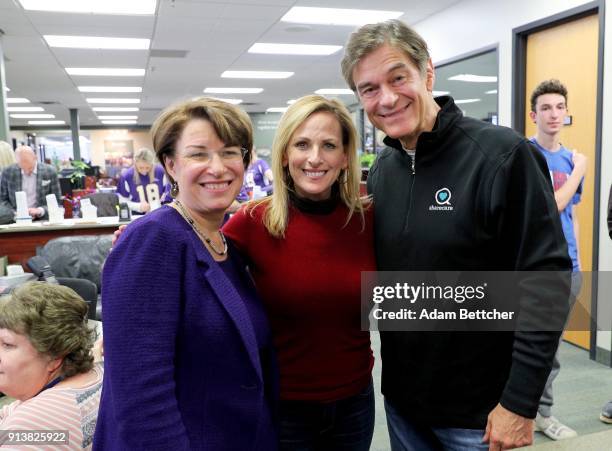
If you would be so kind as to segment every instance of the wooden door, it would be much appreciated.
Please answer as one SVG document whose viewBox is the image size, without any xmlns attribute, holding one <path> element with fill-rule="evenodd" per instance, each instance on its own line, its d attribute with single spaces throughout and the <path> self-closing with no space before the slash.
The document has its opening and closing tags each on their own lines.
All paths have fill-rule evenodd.
<svg viewBox="0 0 612 451">
<path fill-rule="evenodd" d="M 527 39 L 525 135 L 529 138 L 535 134 L 535 126 L 529 117 L 531 92 L 541 81 L 551 78 L 558 78 L 568 88 L 568 104 L 569 114 L 572 118 L 572 124 L 565 126 L 561 133 L 561 143 L 570 149 L 575 149 L 585 154 L 588 159 L 588 168 L 584 183 L 582 198 L 576 209 L 579 223 L 579 233 L 578 246 L 585 282 L 573 312 L 564 339 L 586 349 L 590 347 L 590 327 L 591 293 L 590 273 L 592 269 L 593 249 L 594 193 L 594 173 L 596 130 L 596 108 L 598 53 L 598 16 L 595 14 L 529 35 Z"/>
</svg>

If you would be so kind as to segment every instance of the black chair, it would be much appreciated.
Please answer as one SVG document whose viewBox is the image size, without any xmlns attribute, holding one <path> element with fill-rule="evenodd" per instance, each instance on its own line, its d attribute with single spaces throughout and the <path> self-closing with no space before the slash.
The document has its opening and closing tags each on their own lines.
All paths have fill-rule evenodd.
<svg viewBox="0 0 612 451">
<path fill-rule="evenodd" d="M 83 198 L 89 198 L 92 204 L 97 207 L 97 216 L 100 217 L 117 216 L 118 214 L 117 205 L 118 207 L 119 201 L 118 196 L 114 193 L 107 193 L 101 192 L 88 195 Z"/>
<path fill-rule="evenodd" d="M 96 318 L 96 311 L 98 300 L 97 288 L 96 284 L 86 279 L 60 277 L 56 277 L 59 284 L 70 288 L 76 292 L 81 297 L 85 300 L 88 306 L 88 319 L 95 320 Z"/>
</svg>

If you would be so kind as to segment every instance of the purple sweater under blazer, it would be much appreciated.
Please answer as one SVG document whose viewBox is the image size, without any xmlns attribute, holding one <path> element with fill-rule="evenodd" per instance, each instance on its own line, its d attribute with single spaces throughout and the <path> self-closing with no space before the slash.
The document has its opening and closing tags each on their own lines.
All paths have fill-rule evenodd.
<svg viewBox="0 0 612 451">
<path fill-rule="evenodd" d="M 274 393 L 277 388 L 276 371 L 265 366 L 263 370 L 255 331 L 245 302 L 259 302 L 253 289 L 248 290 L 251 295 L 247 301 L 240 296 L 233 283 L 205 249 L 201 241 L 184 219 L 171 207 L 165 206 L 136 221 L 127 228 L 105 263 L 102 294 L 105 359 L 105 375 L 93 450 L 275 450 L 278 442 L 271 420 Z"/>
</svg>

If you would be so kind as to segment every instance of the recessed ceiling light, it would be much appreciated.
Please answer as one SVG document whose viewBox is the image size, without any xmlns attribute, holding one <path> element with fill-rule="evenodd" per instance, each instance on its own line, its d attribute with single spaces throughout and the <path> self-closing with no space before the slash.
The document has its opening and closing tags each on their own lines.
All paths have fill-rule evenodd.
<svg viewBox="0 0 612 451">
<path fill-rule="evenodd" d="M 398 11 L 366 10 L 354 9 L 327 8 L 309 7 L 292 7 L 281 19 L 282 22 L 286 22 L 312 24 L 335 25 L 360 26 L 371 23 L 375 23 L 397 18 L 405 13 Z"/>
<path fill-rule="evenodd" d="M 460 74 L 448 78 L 448 80 L 456 81 L 484 83 L 489 82 L 497 82 L 497 76 L 485 76 L 470 74 Z"/>
<path fill-rule="evenodd" d="M 7 87 L 4 88 L 6 92 L 9 92 L 11 90 Z"/>
<path fill-rule="evenodd" d="M 10 117 L 18 119 L 50 119 L 55 118 L 55 115 L 51 114 L 10 114 Z"/>
<path fill-rule="evenodd" d="M 135 120 L 103 120 L 102 123 L 106 125 L 111 125 L 130 124 L 135 124 L 138 122 Z"/>
<path fill-rule="evenodd" d="M 138 93 L 142 92 L 142 87 L 125 87 L 103 86 L 79 86 L 78 89 L 81 92 L 113 92 L 120 93 L 133 92 Z"/>
<path fill-rule="evenodd" d="M 271 113 L 283 113 L 289 108 L 287 107 L 271 107 L 266 110 L 266 112 Z"/>
<path fill-rule="evenodd" d="M 316 90 L 315 93 L 321 95 L 350 95 L 354 94 L 352 90 L 351 89 L 339 88 L 341 89 L 333 88 L 324 88 L 322 89 Z"/>
<path fill-rule="evenodd" d="M 136 115 L 101 115 L 103 116 L 98 116 L 98 119 L 103 120 L 135 120 L 139 117 Z"/>
<path fill-rule="evenodd" d="M 486 91 L 485 94 L 497 94 L 498 92 L 498 90 L 497 89 L 493 89 L 493 90 Z"/>
<path fill-rule="evenodd" d="M 288 103 L 286 104 L 291 105 L 297 101 L 297 99 L 291 99 L 286 102 Z"/>
<path fill-rule="evenodd" d="M 25 10 L 47 11 L 77 13 L 104 14 L 131 15 L 151 15 L 155 13 L 156 4 L 156 0 L 68 0 L 19 0 Z"/>
<path fill-rule="evenodd" d="M 94 36 L 74 36 L 52 35 L 43 35 L 44 38 L 50 47 L 69 48 L 107 49 L 132 50 L 148 50 L 150 45 L 150 39 L 134 38 L 92 37 Z"/>
<path fill-rule="evenodd" d="M 298 55 L 330 55 L 342 49 L 342 46 L 334 45 L 319 45 L 297 44 L 260 43 L 255 43 L 248 51 L 249 53 L 266 54 Z"/>
<path fill-rule="evenodd" d="M 221 74 L 221 78 L 238 78 L 261 79 L 283 79 L 291 77 L 295 72 L 269 71 L 226 71 Z"/>
<path fill-rule="evenodd" d="M 139 111 L 139 107 L 93 107 L 92 110 L 96 112 L 135 112 Z"/>
<path fill-rule="evenodd" d="M 111 103 L 124 104 L 136 104 L 140 103 L 140 99 L 134 98 L 86 98 L 86 101 L 91 104 L 107 104 Z"/>
<path fill-rule="evenodd" d="M 450 94 L 450 91 L 438 91 L 435 90 L 431 92 L 434 97 L 442 96 Z"/>
<path fill-rule="evenodd" d="M 61 120 L 53 120 L 47 121 L 43 120 L 37 121 L 38 120 L 34 120 L 32 121 L 28 121 L 28 124 L 33 125 L 65 125 L 65 121 Z"/>
<path fill-rule="evenodd" d="M 44 108 L 40 107 L 8 107 L 6 108 L 7 112 L 40 112 L 44 111 Z"/>
<path fill-rule="evenodd" d="M 70 75 L 95 76 L 145 76 L 145 69 L 123 68 L 66 68 L 67 73 Z"/>
<path fill-rule="evenodd" d="M 463 104 L 479 102 L 482 100 L 480 99 L 462 99 L 458 100 L 455 100 L 454 103 L 457 104 Z"/>
<path fill-rule="evenodd" d="M 244 101 L 241 99 L 231 98 L 227 98 L 211 97 L 214 99 L 228 103 L 235 105 L 241 104 Z"/>
<path fill-rule="evenodd" d="M 263 92 L 263 88 L 217 88 L 213 87 L 204 89 L 204 93 L 217 94 L 257 94 Z"/>
<path fill-rule="evenodd" d="M 6 98 L 6 103 L 30 103 L 30 101 L 26 98 Z"/>
</svg>

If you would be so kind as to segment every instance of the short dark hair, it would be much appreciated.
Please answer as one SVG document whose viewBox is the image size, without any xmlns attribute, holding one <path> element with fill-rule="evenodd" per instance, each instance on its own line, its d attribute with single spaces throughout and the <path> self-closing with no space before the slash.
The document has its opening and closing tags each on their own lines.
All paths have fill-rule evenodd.
<svg viewBox="0 0 612 451">
<path fill-rule="evenodd" d="M 202 119 L 210 122 L 222 142 L 228 146 L 238 146 L 247 150 L 243 158 L 244 167 L 247 168 L 251 160 L 253 144 L 253 133 L 252 124 L 248 114 L 237 107 L 226 102 L 206 97 L 200 97 L 177 103 L 163 110 L 152 125 L 151 131 L 154 149 L 158 160 L 163 166 L 170 181 L 175 182 L 166 169 L 165 156 L 173 157 L 175 152 L 175 145 L 188 122 L 194 119 Z"/>
<path fill-rule="evenodd" d="M 547 94 L 558 94 L 563 96 L 567 105 L 567 89 L 559 80 L 555 79 L 550 79 L 542 82 L 535 88 L 531 95 L 531 110 L 536 113 L 537 100 L 539 96 Z"/>
</svg>

